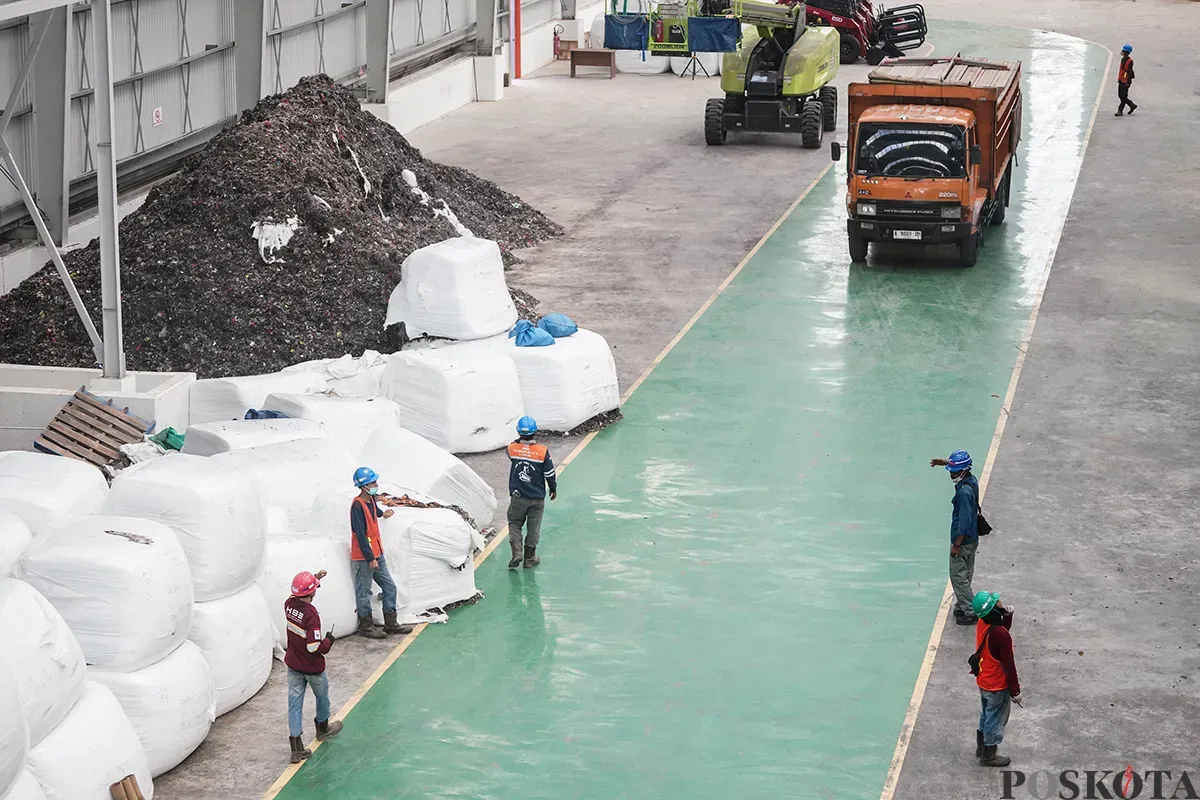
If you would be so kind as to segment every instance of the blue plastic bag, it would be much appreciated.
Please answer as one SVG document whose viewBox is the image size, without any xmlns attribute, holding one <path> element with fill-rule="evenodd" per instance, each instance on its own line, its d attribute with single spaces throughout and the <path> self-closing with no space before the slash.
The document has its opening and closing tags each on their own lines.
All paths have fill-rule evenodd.
<svg viewBox="0 0 1200 800">
<path fill-rule="evenodd" d="M 268 410 L 250 409 L 246 412 L 244 420 L 288 419 L 287 415 L 276 411 Z"/>
<path fill-rule="evenodd" d="M 514 338 L 520 333 L 533 327 L 533 323 L 527 320 L 522 319 L 517 321 L 517 322 L 508 334 L 508 338 Z"/>
<path fill-rule="evenodd" d="M 537 327 L 547 332 L 555 338 L 562 338 L 571 336 L 579 330 L 578 325 L 565 314 L 557 313 L 553 313 L 543 316 L 539 321 Z"/>
<path fill-rule="evenodd" d="M 509 334 L 509 338 L 515 338 L 515 346 L 520 347 L 535 347 L 546 346 L 555 344 L 555 339 L 550 333 L 535 326 L 527 320 L 520 320 Z"/>
</svg>

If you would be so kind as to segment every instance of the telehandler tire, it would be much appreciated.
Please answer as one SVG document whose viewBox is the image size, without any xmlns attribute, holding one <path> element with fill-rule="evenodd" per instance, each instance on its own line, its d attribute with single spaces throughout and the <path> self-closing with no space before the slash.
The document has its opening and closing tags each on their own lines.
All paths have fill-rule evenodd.
<svg viewBox="0 0 1200 800">
<path fill-rule="evenodd" d="M 726 142 L 727 134 L 724 122 L 725 99 L 721 98 L 714 98 L 707 101 L 705 109 L 704 131 L 706 144 L 712 146 L 722 145 Z"/>
<path fill-rule="evenodd" d="M 802 106 L 800 117 L 800 127 L 802 146 L 807 149 L 817 149 L 821 146 L 823 135 L 822 103 L 817 100 L 809 100 Z"/>
</svg>

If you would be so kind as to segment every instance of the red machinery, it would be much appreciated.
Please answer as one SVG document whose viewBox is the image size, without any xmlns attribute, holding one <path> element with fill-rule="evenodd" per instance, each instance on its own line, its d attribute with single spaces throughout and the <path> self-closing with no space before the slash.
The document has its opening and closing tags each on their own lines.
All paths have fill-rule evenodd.
<svg viewBox="0 0 1200 800">
<path fill-rule="evenodd" d="M 808 25 L 833 27 L 838 30 L 841 38 L 840 59 L 842 63 L 852 63 L 863 57 L 874 66 L 885 57 L 900 57 L 904 51 L 914 49 L 924 43 L 927 32 L 925 13 L 921 5 L 913 4 L 884 9 L 881 5 L 877 11 L 871 0 L 806 0 L 806 20 Z M 782 4 L 793 5 L 804 0 L 779 0 Z"/>
</svg>

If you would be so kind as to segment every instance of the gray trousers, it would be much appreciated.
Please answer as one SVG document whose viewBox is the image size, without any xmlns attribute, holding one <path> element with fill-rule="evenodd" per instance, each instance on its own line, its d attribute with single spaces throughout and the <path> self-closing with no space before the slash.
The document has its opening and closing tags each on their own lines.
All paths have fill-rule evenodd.
<svg viewBox="0 0 1200 800">
<path fill-rule="evenodd" d="M 524 546 L 535 549 L 540 539 L 540 532 L 545 506 L 545 498 L 534 500 L 517 495 L 510 496 L 510 503 L 507 513 L 507 519 L 509 527 L 509 542 L 516 552 L 522 545 L 522 528 L 527 525 L 527 533 L 524 538 Z"/>
<path fill-rule="evenodd" d="M 974 596 L 971 584 L 973 578 L 976 552 L 978 545 L 978 539 L 965 541 L 961 547 L 959 555 L 949 555 L 949 578 L 956 597 L 956 607 L 964 614 L 969 616 L 973 614 L 972 603 Z"/>
</svg>

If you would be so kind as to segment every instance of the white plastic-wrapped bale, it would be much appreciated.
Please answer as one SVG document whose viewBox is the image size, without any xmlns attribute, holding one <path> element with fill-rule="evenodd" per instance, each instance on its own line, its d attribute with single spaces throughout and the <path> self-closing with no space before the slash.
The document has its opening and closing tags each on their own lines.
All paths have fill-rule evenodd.
<svg viewBox="0 0 1200 800">
<path fill-rule="evenodd" d="M 667 58 L 655 56 L 643 51 L 617 50 L 615 56 L 616 67 L 619 73 L 643 75 L 658 75 L 668 72 L 670 68 Z"/>
<path fill-rule="evenodd" d="M 357 622 L 354 587 L 350 564 L 349 530 L 347 525 L 346 535 L 340 539 L 300 535 L 273 538 L 268 541 L 265 568 L 256 582 L 266 599 L 275 638 L 275 656 L 281 659 L 286 646 L 286 631 L 283 607 L 289 596 L 292 578 L 301 571 L 317 572 L 323 569 L 328 573 L 321 581 L 316 600 L 324 629 L 333 630 L 336 636 L 345 636 L 354 632 Z"/>
<path fill-rule="evenodd" d="M 187 428 L 182 453 L 192 455 L 207 456 L 271 444 L 301 440 L 324 439 L 328 437 L 323 425 L 315 421 L 303 419 L 263 419 L 259 420 L 241 420 L 193 424 Z"/>
<path fill-rule="evenodd" d="M 214 686 L 208 662 L 198 647 L 189 640 L 158 662 L 135 671 L 121 672 L 88 668 L 89 679 L 110 689 L 126 714 L 145 750 L 151 775 L 157 777 L 179 764 L 199 746 L 208 734 L 216 714 Z"/>
<path fill-rule="evenodd" d="M 557 339 L 552 347 L 513 347 L 511 354 L 517 370 L 525 413 L 533 417 L 541 430 L 567 432 L 599 414 L 618 408 L 620 403 L 616 366 L 608 344 L 601 334 L 581 329 L 571 336 Z"/>
<path fill-rule="evenodd" d="M 590 35 L 588 45 L 592 49 L 604 49 L 605 45 L 605 14 L 601 13 L 594 18 L 589 28 Z"/>
<path fill-rule="evenodd" d="M 110 786 L 133 774 L 146 800 L 153 798 L 153 785 L 145 749 L 120 704 L 108 688 L 88 680 L 81 697 L 59 725 L 29 751 L 28 767 L 42 787 L 48 800 L 111 800 Z"/>
<path fill-rule="evenodd" d="M 397 509 L 397 518 L 403 514 L 408 520 L 412 551 L 408 572 L 408 611 L 415 612 L 436 608 L 471 599 L 478 593 L 475 582 L 473 557 L 475 542 L 468 525 L 454 512 L 440 509 Z"/>
<path fill-rule="evenodd" d="M 357 357 L 347 354 L 335 359 L 320 359 L 288 367 L 283 371 L 307 371 L 321 374 L 326 380 L 329 388 L 345 396 L 381 396 L 381 380 L 386 363 L 386 356 L 376 351 L 366 350 L 362 355 Z"/>
<path fill-rule="evenodd" d="M 305 394 L 277 393 L 268 397 L 264 404 L 266 409 L 280 412 L 288 416 L 320 422 L 326 429 L 328 438 L 353 457 L 358 454 L 371 434 L 379 428 L 395 427 L 401 423 L 400 410 L 396 403 L 384 397 L 346 397 L 335 393 Z"/>
<path fill-rule="evenodd" d="M 493 490 L 480 476 L 460 459 L 416 433 L 403 429 L 381 430 L 371 436 L 358 459 L 360 464 L 369 466 L 390 483 L 403 488 L 404 493 L 425 497 L 442 504 L 460 506 L 480 528 L 490 525 L 497 507 L 497 499 Z"/>
<path fill-rule="evenodd" d="M 453 453 L 479 453 L 503 448 L 511 440 L 515 424 L 523 412 L 520 387 L 513 359 L 486 354 L 461 353 L 452 348 L 397 353 L 391 356 L 384 380 L 385 392 L 399 405 L 401 425 Z"/>
<path fill-rule="evenodd" d="M 715 77 L 719 75 L 722 58 L 722 53 L 696 53 L 695 56 L 697 64 L 693 65 L 691 56 L 673 56 L 669 58 L 669 65 L 671 70 L 675 75 L 684 76 Z"/>
<path fill-rule="evenodd" d="M 29 748 L 28 730 L 13 676 L 4 668 L 0 666 L 0 738 L 0 798 L 5 798 L 21 776 Z"/>
<path fill-rule="evenodd" d="M 401 281 L 391 293 L 384 328 L 403 321 L 408 337 L 437 336 L 462 340 L 480 339 L 508 331 L 517 322 L 517 312 L 505 282 L 503 260 L 497 242 L 471 237 L 457 237 L 413 251 L 401 266 Z"/>
<path fill-rule="evenodd" d="M 321 375 L 311 372 L 297 370 L 251 376 L 205 379 L 196 381 L 190 390 L 189 425 L 219 421 L 242 420 L 249 409 L 263 409 L 266 397 L 273 393 L 300 393 L 324 391 L 329 387 Z"/>
<path fill-rule="evenodd" d="M 10 573 L 22 554 L 32 541 L 32 535 L 27 524 L 21 517 L 12 512 L 0 509 L 0 577 L 7 577 Z"/>
<path fill-rule="evenodd" d="M 81 695 L 85 679 L 86 667 L 80 646 L 59 613 L 32 587 L 23 581 L 0 578 L 0 631 L 4 632 L 4 646 L 0 648 L 0 667 L 12 677 L 28 728 L 31 746 L 36 745 L 61 722 Z"/>
<path fill-rule="evenodd" d="M 221 716 L 246 702 L 263 687 L 270 673 L 274 639 L 271 619 L 262 590 L 255 584 L 226 598 L 196 604 L 189 638 L 200 648 L 209 664 L 215 688 L 216 716 Z"/>
<path fill-rule="evenodd" d="M 318 494 L 327 487 L 350 482 L 357 465 L 352 456 L 329 440 L 312 439 L 258 446 L 211 456 L 213 461 L 223 465 L 231 465 L 251 476 L 260 496 L 270 498 L 272 504 L 287 510 L 290 525 L 295 526 L 308 517 Z"/>
<path fill-rule="evenodd" d="M 192 576 L 195 600 L 201 602 L 227 597 L 252 585 L 260 570 L 265 546 L 265 524 L 261 499 L 252 476 L 231 464 L 204 457 L 174 454 L 122 470 L 114 480 L 105 509 L 105 514 L 146 518 L 166 524 L 174 529 L 186 555 Z"/>
<path fill-rule="evenodd" d="M 0 452 L 0 509 L 7 510 L 22 518 L 34 536 L 64 525 L 71 521 L 97 513 L 104 502 L 108 491 L 108 482 L 101 471 L 90 464 L 74 459 L 49 454 L 18 451 Z"/>
<path fill-rule="evenodd" d="M 30 770 L 26 768 L 20 771 L 14 783 L 9 789 L 7 794 L 0 794 L 1 800 L 48 800 L 45 792 Z"/>
<path fill-rule="evenodd" d="M 118 670 L 136 670 L 159 661 L 184 642 L 192 624 L 193 590 L 187 559 L 173 529 L 160 523 L 138 518 L 93 516 L 37 538 L 19 562 L 15 574 L 38 590 L 59 612 L 75 636 L 90 667 Z"/>
<path fill-rule="evenodd" d="M 272 504 L 264 504 L 264 513 L 265 526 L 268 543 L 274 537 L 285 536 L 291 534 L 293 527 L 288 512 L 285 508 Z"/>
</svg>

